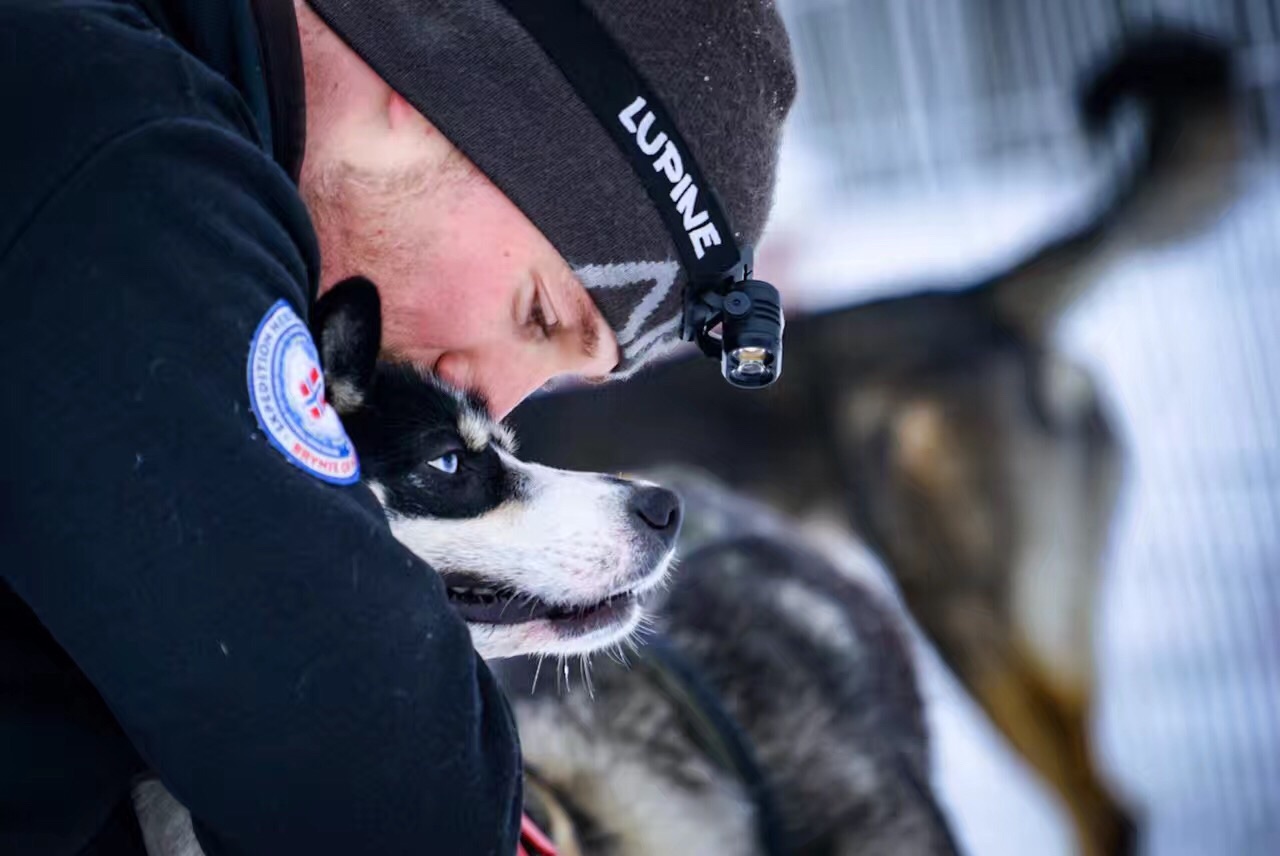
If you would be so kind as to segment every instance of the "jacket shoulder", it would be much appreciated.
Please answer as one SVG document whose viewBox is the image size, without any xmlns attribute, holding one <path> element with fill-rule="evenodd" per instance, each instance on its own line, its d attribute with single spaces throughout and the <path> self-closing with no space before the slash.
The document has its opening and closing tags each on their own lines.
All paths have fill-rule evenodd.
<svg viewBox="0 0 1280 856">
<path fill-rule="evenodd" d="M 193 119 L 211 123 L 259 144 L 256 128 L 242 99 L 230 84 L 157 29 L 140 9 L 118 0 L 8 0 L 0 4 L 0 101 L 4 106 L 5 133 L 0 136 L 0 197 L 7 201 L 0 213 L 0 249 L 51 193 L 94 152 L 135 128 L 161 119 Z"/>
</svg>

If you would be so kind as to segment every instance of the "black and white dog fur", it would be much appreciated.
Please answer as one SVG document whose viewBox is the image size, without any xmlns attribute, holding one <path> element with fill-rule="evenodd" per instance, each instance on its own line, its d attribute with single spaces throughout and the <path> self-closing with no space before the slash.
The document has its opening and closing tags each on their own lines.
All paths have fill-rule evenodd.
<svg viewBox="0 0 1280 856">
<path fill-rule="evenodd" d="M 653 484 L 594 473 L 571 472 L 523 462 L 516 457 L 513 433 L 490 417 L 481 398 L 455 390 L 409 364 L 380 361 L 380 305 L 374 285 L 355 278 L 340 284 L 318 301 L 312 323 L 324 365 L 328 400 L 337 410 L 360 458 L 363 478 L 385 508 L 393 535 L 442 575 L 451 605 L 467 623 L 475 648 L 485 659 L 525 655 L 576 656 L 623 643 L 642 622 L 641 596 L 663 584 L 671 564 L 682 517 L 678 496 Z M 150 856 L 199 856 L 188 811 L 153 777 L 136 785 L 133 798 Z"/>
<path fill-rule="evenodd" d="M 452 605 L 467 622 L 477 651 L 486 659 L 528 653 L 561 655 L 584 654 L 619 642 L 635 629 L 642 616 L 638 597 L 664 580 L 681 519 L 677 495 L 654 485 L 596 473 L 571 472 L 523 462 L 515 456 L 515 435 L 490 417 L 478 396 L 457 392 L 411 365 L 377 360 L 380 315 L 376 289 L 366 281 L 350 280 L 336 287 L 318 302 L 313 319 L 332 401 L 360 456 L 363 476 L 386 510 L 393 535 L 442 574 Z"/>
</svg>

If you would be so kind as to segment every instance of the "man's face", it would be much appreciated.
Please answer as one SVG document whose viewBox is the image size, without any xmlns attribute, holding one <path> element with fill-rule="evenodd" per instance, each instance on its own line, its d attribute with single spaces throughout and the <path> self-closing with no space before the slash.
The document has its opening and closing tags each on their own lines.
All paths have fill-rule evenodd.
<svg viewBox="0 0 1280 856">
<path fill-rule="evenodd" d="M 378 285 L 383 304 L 384 344 L 389 352 L 433 369 L 448 383 L 481 391 L 495 415 L 505 415 L 526 396 L 559 375 L 605 376 L 620 359 L 616 338 L 567 263 L 520 210 L 419 113 L 396 94 L 304 6 L 298 4 L 307 84 L 307 147 L 300 185 L 321 242 L 321 291 L 350 275 L 364 275 Z"/>
</svg>

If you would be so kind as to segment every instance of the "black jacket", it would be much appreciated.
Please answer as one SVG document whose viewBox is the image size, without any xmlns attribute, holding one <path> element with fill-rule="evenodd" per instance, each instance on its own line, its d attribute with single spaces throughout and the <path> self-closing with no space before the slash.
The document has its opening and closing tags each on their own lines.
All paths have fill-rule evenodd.
<svg viewBox="0 0 1280 856">
<path fill-rule="evenodd" d="M 3 490 L 0 542 L 0 854 L 139 853 L 128 800 L 132 776 L 153 769 L 192 811 L 207 854 L 501 854 L 514 852 L 519 816 L 519 753 L 510 713 L 433 572 L 392 539 L 375 499 L 362 485 L 334 486 L 292 464 L 269 443 L 249 407 L 247 360 L 257 325 L 281 299 L 305 319 L 319 271 L 316 238 L 293 181 L 301 154 L 300 62 L 290 0 L 149 0 L 0 0 L 0 256 Z"/>
</svg>

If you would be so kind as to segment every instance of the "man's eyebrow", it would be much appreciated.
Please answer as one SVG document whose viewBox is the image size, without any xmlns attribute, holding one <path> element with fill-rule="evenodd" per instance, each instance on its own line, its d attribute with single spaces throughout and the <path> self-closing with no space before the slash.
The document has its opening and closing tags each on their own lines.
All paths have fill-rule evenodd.
<svg viewBox="0 0 1280 856">
<path fill-rule="evenodd" d="M 579 334 L 579 342 L 582 352 L 589 358 L 594 359 L 599 353 L 600 332 L 597 325 L 598 311 L 589 297 L 584 295 L 578 298 L 578 313 L 577 326 Z"/>
</svg>

